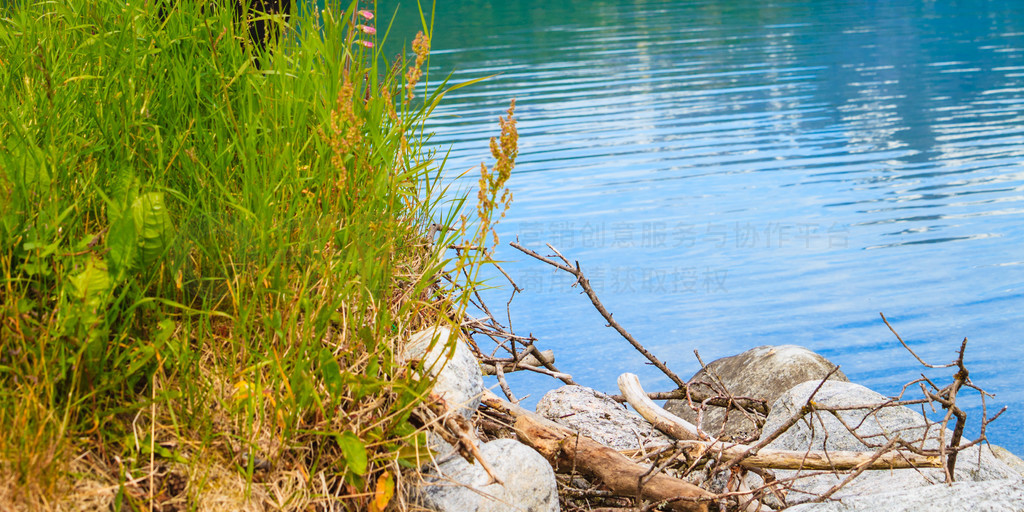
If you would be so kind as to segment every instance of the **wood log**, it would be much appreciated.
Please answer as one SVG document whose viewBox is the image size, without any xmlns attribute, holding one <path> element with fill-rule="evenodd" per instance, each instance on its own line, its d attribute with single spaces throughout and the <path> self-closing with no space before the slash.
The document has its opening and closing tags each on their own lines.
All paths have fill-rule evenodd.
<svg viewBox="0 0 1024 512">
<path fill-rule="evenodd" d="M 662 408 L 649 399 L 642 387 L 637 376 L 631 373 L 622 373 L 618 379 L 618 387 L 627 401 L 640 415 L 651 423 L 655 428 L 676 439 L 690 440 L 717 441 L 714 437 L 701 430 L 696 426 Z"/>
<path fill-rule="evenodd" d="M 870 461 L 876 452 L 842 451 L 791 451 L 764 448 L 747 456 L 740 464 L 741 466 L 777 469 L 828 470 L 849 470 L 858 468 L 863 464 Z M 908 452 L 892 451 L 882 455 L 865 469 L 870 470 L 878 470 L 924 468 L 940 468 L 944 464 L 940 456 L 924 456 Z M 697 458 L 710 454 L 730 459 L 749 449 L 749 445 L 725 443 L 714 444 L 700 441 L 680 441 L 676 444 L 692 457 Z M 649 446 L 648 451 L 658 449 Z"/>
<path fill-rule="evenodd" d="M 715 495 L 692 484 L 663 474 L 647 475 L 649 467 L 634 462 L 622 454 L 587 437 L 576 433 L 533 412 L 499 398 L 490 391 L 485 391 L 482 400 L 485 405 L 510 415 L 516 419 L 515 429 L 520 439 L 546 457 L 558 470 L 569 471 L 575 469 L 601 483 L 614 493 L 629 496 L 637 496 L 643 499 L 657 502 L 674 499 L 667 505 L 671 510 L 687 512 L 706 512 Z"/>
<path fill-rule="evenodd" d="M 700 458 L 710 453 L 730 459 L 750 449 L 749 445 L 718 442 L 692 424 L 660 407 L 648 398 L 635 374 L 623 373 L 618 380 L 620 390 L 637 412 L 654 426 L 671 437 L 682 440 L 678 443 L 692 458 Z M 741 466 L 780 469 L 829 470 L 847 470 L 858 468 L 873 458 L 876 452 L 834 451 L 789 451 L 764 448 L 749 455 L 741 462 Z M 923 468 L 935 468 L 942 467 L 941 457 L 937 456 L 925 456 L 907 452 L 893 451 L 885 454 L 870 463 L 867 470 Z M 649 452 L 657 448 L 648 448 Z"/>
<path fill-rule="evenodd" d="M 528 366 L 532 368 L 543 367 L 545 363 L 553 364 L 555 360 L 553 350 L 546 350 L 539 353 L 544 357 L 543 361 L 539 359 L 533 354 L 527 354 L 518 363 L 503 361 L 501 362 L 503 371 L 507 373 L 524 370 L 523 365 Z M 480 365 L 483 375 L 492 375 L 496 374 L 495 365 L 490 363 L 483 363 Z"/>
<path fill-rule="evenodd" d="M 600 482 L 614 493 L 657 502 L 682 498 L 668 503 L 669 509 L 690 512 L 707 512 L 709 504 L 714 495 L 692 484 L 660 473 L 647 476 L 648 468 L 634 462 L 620 453 L 585 436 L 562 429 L 553 429 L 542 424 L 529 416 L 524 415 L 516 419 L 514 428 L 521 441 L 537 450 L 551 462 L 557 471 L 565 472 L 575 470 Z"/>
</svg>

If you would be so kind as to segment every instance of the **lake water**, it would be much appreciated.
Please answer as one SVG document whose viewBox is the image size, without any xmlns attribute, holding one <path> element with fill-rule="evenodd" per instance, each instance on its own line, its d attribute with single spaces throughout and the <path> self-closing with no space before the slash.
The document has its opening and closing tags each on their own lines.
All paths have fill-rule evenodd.
<svg viewBox="0 0 1024 512">
<path fill-rule="evenodd" d="M 798 344 L 837 362 L 852 380 L 891 395 L 923 371 L 878 318 L 882 311 L 923 358 L 936 364 L 952 361 L 963 337 L 969 337 L 968 364 L 974 383 L 998 395 L 989 403 L 1010 408 L 989 430 L 991 441 L 1024 455 L 1024 343 L 1024 225 L 1024 1 L 1001 1 L 631 1 L 499 2 L 438 0 L 431 70 L 434 79 L 451 72 L 454 83 L 500 72 L 500 76 L 449 95 L 430 123 L 436 145 L 451 150 L 446 172 L 452 177 L 487 158 L 487 141 L 511 98 L 517 98 L 521 154 L 510 184 L 516 201 L 500 229 L 504 267 L 526 290 L 511 303 L 512 327 L 556 351 L 557 366 L 582 384 L 613 393 L 620 372 L 637 372 L 648 391 L 671 389 L 670 383 L 611 329 L 565 276 L 505 245 L 516 237 L 535 249 L 549 242 L 580 263 L 614 317 L 685 379 L 699 368 L 693 350 L 708 361 L 761 345 Z M 513 389 L 531 405 L 558 381 L 524 372 L 509 376 Z M 405 3 L 392 33 L 411 40 L 415 4 Z M 488 292 L 493 310 L 502 310 L 510 289 Z M 981 406 L 973 399 L 969 409 L 975 434 Z M 944 385 L 951 371 L 928 371 Z"/>
</svg>

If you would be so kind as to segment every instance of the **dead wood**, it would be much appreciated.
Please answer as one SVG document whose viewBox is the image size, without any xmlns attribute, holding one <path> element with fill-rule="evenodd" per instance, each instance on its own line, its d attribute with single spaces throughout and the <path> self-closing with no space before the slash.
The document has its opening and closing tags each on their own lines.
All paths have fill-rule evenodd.
<svg viewBox="0 0 1024 512">
<path fill-rule="evenodd" d="M 879 403 L 829 408 L 812 400 L 829 376 L 825 377 L 799 410 L 772 432 L 760 432 L 759 440 L 740 443 L 726 443 L 653 403 L 652 399 L 678 398 L 687 400 L 699 415 L 709 406 L 726 407 L 753 416 L 759 431 L 769 406 L 762 400 L 730 396 L 729 391 L 712 388 L 710 393 L 684 382 L 628 332 L 601 303 L 578 263 L 570 261 L 549 244 L 553 256 L 545 256 L 512 242 L 513 248 L 570 274 L 608 324 L 679 387 L 672 392 L 647 394 L 634 374 L 623 374 L 618 384 L 623 395 L 612 398 L 630 404 L 657 429 L 678 440 L 672 444 L 619 452 L 518 406 L 504 373 L 525 370 L 545 374 L 572 385 L 574 381 L 555 367 L 552 351 L 540 351 L 533 336 L 514 335 L 507 303 L 508 327 L 504 327 L 481 303 L 485 318 L 464 323 L 466 330 L 491 338 L 498 346 L 488 355 L 475 348 L 485 374 L 494 374 L 510 403 L 488 392 L 484 396 L 484 416 L 501 420 L 488 423 L 485 430 L 511 435 L 508 428 L 512 422 L 518 439 L 540 451 L 557 469 L 583 474 L 599 486 L 585 492 L 604 498 L 604 507 L 626 498 L 648 500 L 620 510 L 703 510 L 717 507 L 750 511 L 764 506 L 765 493 L 771 492 L 784 507 L 785 499 L 779 490 L 790 488 L 793 482 L 777 481 L 769 469 L 816 471 L 820 474 L 846 472 L 845 478 L 815 501 L 824 501 L 865 471 L 922 468 L 943 468 L 952 482 L 958 452 L 986 440 L 986 426 L 1003 412 L 987 417 L 986 398 L 992 396 L 972 384 L 964 362 L 965 338 L 953 363 L 939 366 L 925 362 L 903 341 L 883 315 L 883 321 L 917 361 L 929 369 L 955 368 L 952 384 L 940 388 L 925 376 L 906 385 L 898 395 Z M 928 428 L 939 426 L 938 445 L 934 448 L 885 433 L 883 443 L 858 434 L 859 424 L 848 425 L 838 411 L 866 409 L 872 414 L 883 408 L 922 404 L 945 409 L 939 422 L 925 417 Z M 867 451 L 797 451 L 769 449 L 765 446 L 798 423 L 823 414 L 833 414 L 849 432 L 864 444 Z M 958 392 L 969 388 L 980 393 L 982 405 L 981 435 L 973 441 L 962 443 L 966 415 L 957 402 Z M 729 480 L 720 495 L 665 474 L 666 468 L 674 468 L 688 477 L 729 475 Z M 748 470 L 764 477 L 766 485 L 754 490 L 746 488 L 742 477 Z M 916 401 L 903 399 L 904 391 L 916 384 L 924 396 Z M 465 430 L 464 426 L 436 420 L 450 434 Z M 474 455 L 463 439 L 462 456 Z M 512 297 L 521 290 L 502 269 L 513 286 Z M 510 357 L 496 357 L 497 350 L 504 350 Z M 701 486 L 718 489 L 709 479 Z"/>
<path fill-rule="evenodd" d="M 609 326 L 613 328 L 656 367 L 661 371 L 680 388 L 686 388 L 686 383 L 660 360 L 650 352 L 638 341 L 620 324 L 614 318 L 601 302 L 582 271 L 578 261 L 572 266 L 569 262 L 559 251 L 547 243 L 547 247 L 556 253 L 563 263 L 552 260 L 522 246 L 516 242 L 511 242 L 511 246 L 539 260 L 549 264 L 574 276 L 579 284 L 594 306 L 607 322 Z"/>
<path fill-rule="evenodd" d="M 834 470 L 862 469 L 867 470 L 922 468 L 926 467 L 935 468 L 942 467 L 941 457 L 902 452 L 888 452 L 884 453 L 848 451 L 792 451 L 763 448 L 756 452 L 750 445 L 719 442 L 688 422 L 657 405 L 647 397 L 636 375 L 624 372 L 617 380 L 620 390 L 637 412 L 659 430 L 680 441 L 676 446 L 685 450 L 691 458 L 696 459 L 711 455 L 732 459 L 747 453 L 740 466 L 779 469 Z M 647 448 L 650 452 L 658 448 Z"/>
<path fill-rule="evenodd" d="M 879 455 L 879 451 L 862 452 L 858 451 L 800 451 L 782 450 L 763 448 L 755 454 L 746 456 L 739 464 L 744 467 L 791 470 L 837 470 L 841 471 L 859 469 L 867 462 L 872 462 L 863 469 L 870 470 L 909 469 L 918 468 L 943 468 L 943 459 L 937 455 L 928 456 L 904 452 L 887 451 Z M 728 443 L 713 443 L 688 440 L 677 442 L 673 445 L 664 445 L 664 447 L 673 446 L 684 451 L 690 458 L 718 457 L 731 458 L 750 450 L 751 445 Z M 640 455 L 639 450 L 624 450 L 620 452 L 630 457 Z M 659 450 L 663 446 L 646 447 L 647 452 Z"/>
<path fill-rule="evenodd" d="M 731 409 L 743 409 L 754 412 L 762 416 L 767 416 L 769 410 L 765 400 L 748 397 L 729 397 L 701 391 L 695 385 L 688 383 L 686 388 L 665 392 L 647 392 L 647 397 L 654 400 L 686 399 L 692 403 L 703 404 Z M 617 395 L 608 395 L 611 399 L 621 403 L 628 402 L 622 394 Z"/>
<path fill-rule="evenodd" d="M 518 371 L 524 369 L 529 369 L 542 366 L 545 362 L 554 363 L 554 354 L 553 350 L 545 350 L 540 353 L 543 355 L 543 362 L 532 354 L 521 354 L 521 358 L 518 361 L 514 358 L 500 359 L 496 358 L 492 359 L 485 359 L 481 366 L 482 373 L 485 375 L 492 375 L 496 374 L 497 370 L 496 366 L 500 366 L 502 370 L 506 373 Z"/>
<path fill-rule="evenodd" d="M 618 379 L 618 385 L 620 390 L 626 398 L 628 403 L 634 407 L 640 415 L 651 423 L 655 428 L 676 439 L 716 441 L 716 439 L 689 422 L 669 412 L 656 404 L 648 398 L 641 385 L 637 376 L 631 373 L 622 373 Z"/>
<path fill-rule="evenodd" d="M 574 468 L 585 475 L 598 480 L 616 494 L 631 496 L 657 502 L 673 500 L 668 506 L 673 510 L 707 512 L 709 501 L 714 495 L 692 484 L 660 473 L 648 475 L 648 468 L 638 464 L 614 450 L 580 434 L 575 434 L 563 428 L 555 429 L 541 424 L 529 416 L 524 415 L 516 419 L 515 430 L 521 441 L 535 449 L 552 462 L 556 470 L 564 471 Z M 693 499 L 685 501 L 677 499 L 681 497 Z"/>
<path fill-rule="evenodd" d="M 549 460 L 557 470 L 567 471 L 574 469 L 600 482 L 615 494 L 635 497 L 656 502 L 666 502 L 671 510 L 691 512 L 707 512 L 710 501 L 715 495 L 687 482 L 659 473 L 651 474 L 648 467 L 634 462 L 622 454 L 587 437 L 571 431 L 534 413 L 503 400 L 488 391 L 483 395 L 483 403 L 516 418 L 515 430 L 520 440 L 535 449 Z"/>
</svg>

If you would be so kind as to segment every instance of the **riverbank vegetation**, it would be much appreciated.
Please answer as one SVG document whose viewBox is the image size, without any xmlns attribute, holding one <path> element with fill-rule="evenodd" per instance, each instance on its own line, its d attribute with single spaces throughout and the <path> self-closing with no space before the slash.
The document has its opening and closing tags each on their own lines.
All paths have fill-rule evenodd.
<svg viewBox="0 0 1024 512">
<path fill-rule="evenodd" d="M 489 245 L 489 224 L 497 221 L 516 144 L 511 117 L 494 152 L 506 159 L 481 179 L 479 223 L 458 216 L 463 200 L 438 183 L 439 165 L 425 148 L 424 120 L 444 92 L 425 86 L 430 31 L 428 11 L 411 56 L 385 60 L 378 51 L 387 31 L 370 5 L 332 4 L 318 14 L 297 5 L 292 18 L 253 12 L 283 33 L 262 54 L 229 8 L 201 7 L 205 2 L 178 2 L 161 10 L 143 2 L 23 2 L 0 8 L 0 487 L 1 509 L 304 509 L 309 506 L 380 511 L 393 497 L 402 467 L 419 454 L 412 448 L 422 434 L 409 416 L 431 384 L 396 359 L 397 346 L 413 332 L 457 318 L 468 302 L 467 282 L 486 259 L 486 250 L 460 250 L 454 262 L 441 257 L 446 246 L 478 249 Z"/>
</svg>

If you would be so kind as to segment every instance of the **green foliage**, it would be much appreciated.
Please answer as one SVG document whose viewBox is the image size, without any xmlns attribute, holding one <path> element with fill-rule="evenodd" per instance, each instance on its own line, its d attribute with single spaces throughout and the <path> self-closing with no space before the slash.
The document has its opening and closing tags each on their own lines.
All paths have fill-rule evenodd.
<svg viewBox="0 0 1024 512">
<path fill-rule="evenodd" d="M 91 446 L 101 446 L 110 468 L 127 461 L 140 467 L 158 454 L 172 460 L 200 460 L 205 449 L 217 455 L 218 436 L 226 436 L 252 452 L 268 452 L 357 486 L 373 482 L 415 434 L 408 413 L 430 385 L 397 365 L 395 345 L 414 331 L 452 316 L 451 301 L 432 287 L 443 262 L 436 252 L 456 235 L 449 234 L 435 247 L 420 236 L 451 199 L 436 183 L 438 169 L 424 148 L 423 120 L 444 94 L 440 89 L 415 102 L 413 92 L 428 50 L 430 34 L 417 38 L 416 58 L 392 63 L 358 43 L 356 3 L 318 13 L 301 8 L 289 19 L 265 14 L 284 34 L 259 56 L 229 6 L 207 7 L 207 2 L 176 2 L 161 15 L 146 3 L 95 0 L 63 2 L 22 2 L 0 11 L 0 387 L 0 471 L 44 495 L 55 493 L 63 464 Z M 191 458 L 161 448 L 153 436 L 144 450 L 134 433 L 140 417 L 158 434 L 187 439 Z M 447 230 L 462 202 L 457 198 L 443 216 Z M 463 254 L 458 265 L 474 265 L 487 256 Z M 232 426 L 229 432 L 214 432 L 213 421 Z M 288 451 L 307 444 L 318 449 Z"/>
<path fill-rule="evenodd" d="M 169 248 L 174 229 L 164 203 L 164 194 L 159 192 L 150 192 L 134 199 L 129 208 L 112 215 L 106 240 L 109 257 L 121 277 L 129 272 L 155 268 Z M 116 211 L 115 207 L 107 211 Z"/>
</svg>

